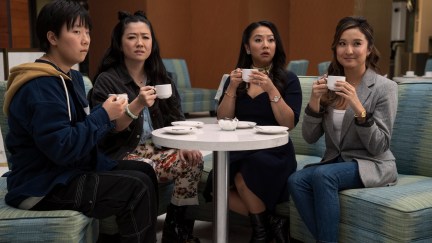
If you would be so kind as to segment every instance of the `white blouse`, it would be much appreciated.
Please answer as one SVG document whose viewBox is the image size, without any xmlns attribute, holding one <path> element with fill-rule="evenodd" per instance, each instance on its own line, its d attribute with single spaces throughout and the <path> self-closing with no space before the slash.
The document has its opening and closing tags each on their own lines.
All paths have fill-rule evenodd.
<svg viewBox="0 0 432 243">
<path fill-rule="evenodd" d="M 333 113 L 332 111 L 333 117 L 333 128 L 336 134 L 336 139 L 337 137 L 339 143 L 340 139 L 341 133 L 343 119 L 345 114 L 346 110 L 341 110 L 333 109 Z"/>
</svg>

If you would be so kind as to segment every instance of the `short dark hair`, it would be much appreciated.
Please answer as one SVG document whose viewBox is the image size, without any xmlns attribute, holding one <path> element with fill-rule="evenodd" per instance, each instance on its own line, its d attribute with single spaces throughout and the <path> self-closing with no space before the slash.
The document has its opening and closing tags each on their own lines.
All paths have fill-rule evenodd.
<svg viewBox="0 0 432 243">
<path fill-rule="evenodd" d="M 88 12 L 78 1 L 74 0 L 54 0 L 43 7 L 40 12 L 37 19 L 36 26 L 36 31 L 39 42 L 40 50 L 46 52 L 48 52 L 50 48 L 50 44 L 47 38 L 47 34 L 50 30 L 57 36 L 59 36 L 62 27 L 65 23 L 68 30 L 72 28 L 75 22 L 79 17 L 80 21 L 80 24 L 90 29 L 91 29 L 91 20 Z"/>
</svg>

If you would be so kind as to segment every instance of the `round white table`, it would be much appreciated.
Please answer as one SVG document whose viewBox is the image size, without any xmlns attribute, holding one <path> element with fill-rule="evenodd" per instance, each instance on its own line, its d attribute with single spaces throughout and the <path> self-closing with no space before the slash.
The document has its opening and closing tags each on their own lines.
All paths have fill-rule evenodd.
<svg viewBox="0 0 432 243">
<path fill-rule="evenodd" d="M 205 124 L 202 128 L 198 128 L 193 133 L 181 135 L 168 133 L 161 129 L 154 130 L 152 133 L 153 142 L 158 145 L 173 148 L 202 150 L 213 151 L 214 186 L 214 192 L 216 192 L 214 207 L 214 217 L 215 221 L 213 225 L 213 242 L 222 243 L 228 242 L 228 183 L 229 166 L 227 166 L 229 162 L 229 151 L 236 151 L 262 149 L 281 146 L 289 142 L 288 132 L 276 134 L 264 134 L 256 132 L 255 128 L 239 129 L 232 131 L 225 131 L 221 130 L 218 124 Z"/>
</svg>

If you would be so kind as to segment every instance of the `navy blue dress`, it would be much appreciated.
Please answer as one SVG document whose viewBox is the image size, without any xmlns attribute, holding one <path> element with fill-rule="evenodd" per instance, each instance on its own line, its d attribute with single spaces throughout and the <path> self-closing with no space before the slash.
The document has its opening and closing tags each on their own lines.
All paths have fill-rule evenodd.
<svg viewBox="0 0 432 243">
<path fill-rule="evenodd" d="M 245 151 L 238 151 L 230 152 L 230 181 L 233 185 L 233 179 L 236 173 L 241 173 L 249 189 L 255 193 L 266 205 L 266 209 L 272 212 L 277 203 L 288 200 L 287 181 L 289 176 L 296 170 L 297 164 L 294 148 L 290 138 L 289 142 L 285 145 L 278 147 L 266 149 Z M 235 116 L 241 121 L 252 121 L 257 123 L 257 125 L 279 125 L 276 120 L 271 107 L 271 103 L 267 93 L 264 92 L 252 99 L 247 93 L 238 95 L 236 102 Z M 300 83 L 298 78 L 293 72 L 286 72 L 285 86 L 281 96 L 294 112 L 295 116 L 295 124 L 297 124 L 300 116 L 302 100 L 302 95 Z M 224 92 L 228 86 L 230 79 L 225 82 Z M 220 100 L 224 99 L 223 95 Z"/>
</svg>

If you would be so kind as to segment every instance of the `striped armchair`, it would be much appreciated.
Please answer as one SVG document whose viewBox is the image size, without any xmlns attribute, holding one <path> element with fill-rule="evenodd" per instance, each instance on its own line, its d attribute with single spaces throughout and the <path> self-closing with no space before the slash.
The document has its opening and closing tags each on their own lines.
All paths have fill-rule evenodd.
<svg viewBox="0 0 432 243">
<path fill-rule="evenodd" d="M 185 59 L 174 59 L 164 58 L 163 62 L 167 71 L 171 73 L 180 95 L 182 109 L 184 113 L 199 112 L 210 112 L 213 116 L 215 112 L 215 102 L 214 98 L 216 94 L 217 89 L 194 88 L 192 87 L 189 74 L 187 65 Z"/>
<path fill-rule="evenodd" d="M 301 60 L 291 60 L 288 64 L 286 68 L 288 70 L 294 73 L 298 76 L 303 76 L 307 75 L 308 66 L 309 64 L 309 60 L 303 59 L 299 59 Z"/>
</svg>

